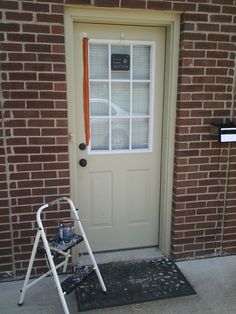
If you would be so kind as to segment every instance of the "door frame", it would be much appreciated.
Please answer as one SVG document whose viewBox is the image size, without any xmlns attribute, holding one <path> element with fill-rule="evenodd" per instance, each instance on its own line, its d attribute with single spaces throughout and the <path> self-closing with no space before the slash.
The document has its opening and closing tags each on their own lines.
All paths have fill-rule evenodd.
<svg viewBox="0 0 236 314">
<path fill-rule="evenodd" d="M 76 168 L 78 163 L 77 158 L 77 153 L 76 124 L 74 110 L 76 105 L 75 92 L 75 73 L 73 65 L 75 61 L 74 50 L 74 23 L 79 22 L 83 23 L 120 24 L 135 26 L 161 26 L 166 28 L 165 76 L 164 81 L 163 118 L 161 163 L 160 194 L 159 248 L 163 254 L 170 255 L 171 245 L 171 225 L 173 180 L 174 158 L 175 125 L 176 115 L 177 86 L 178 68 L 179 47 L 180 25 L 180 14 L 176 13 L 168 13 L 152 10 L 146 10 L 110 8 L 102 8 L 78 6 L 65 6 L 65 39 L 67 86 L 68 111 L 69 149 L 70 178 L 71 192 L 71 198 L 75 199 L 77 184 Z"/>
</svg>

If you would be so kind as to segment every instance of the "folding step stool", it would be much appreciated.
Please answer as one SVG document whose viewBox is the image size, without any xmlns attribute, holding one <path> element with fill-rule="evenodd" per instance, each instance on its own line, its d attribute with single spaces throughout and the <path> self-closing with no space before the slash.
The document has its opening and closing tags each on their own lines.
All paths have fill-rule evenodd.
<svg viewBox="0 0 236 314">
<path fill-rule="evenodd" d="M 65 314 L 69 314 L 69 312 L 65 298 L 65 296 L 71 292 L 91 273 L 95 271 L 104 294 L 106 291 L 106 287 L 103 280 L 86 236 L 78 215 L 78 213 L 71 199 L 66 197 L 62 197 L 42 206 L 38 209 L 36 217 L 37 219 L 38 228 L 29 263 L 19 302 L 19 306 L 23 305 L 23 303 L 26 291 L 35 284 L 52 273 L 62 305 Z M 43 210 L 55 204 L 58 204 L 62 201 L 66 201 L 69 203 L 75 223 L 76 231 L 78 229 L 81 235 L 75 234 L 69 242 L 59 242 L 57 237 L 47 237 L 41 219 L 41 214 Z M 75 268 L 75 272 L 69 277 L 62 282 L 60 282 L 57 272 L 57 269 L 63 266 L 63 272 L 65 274 L 70 256 L 71 248 L 78 244 L 83 241 L 84 241 L 87 250 L 92 263 L 92 266 L 89 265 Z M 29 283 L 28 284 L 33 264 L 37 250 L 44 252 L 48 263 L 49 271 L 40 276 L 40 277 Z M 54 256 L 59 254 L 64 256 L 64 260 L 56 266 L 54 262 Z M 40 237 L 42 241 L 42 245 L 40 247 Z"/>
</svg>

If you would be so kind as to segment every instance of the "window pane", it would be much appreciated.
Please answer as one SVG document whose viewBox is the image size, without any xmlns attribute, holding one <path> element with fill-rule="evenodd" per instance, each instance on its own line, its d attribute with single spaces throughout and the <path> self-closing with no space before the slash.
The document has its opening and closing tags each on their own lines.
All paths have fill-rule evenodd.
<svg viewBox="0 0 236 314">
<path fill-rule="evenodd" d="M 102 44 L 90 44 L 90 49 L 89 53 L 90 57 L 90 62 L 89 66 L 90 70 L 90 78 L 93 79 L 108 79 L 108 45 Z"/>
<path fill-rule="evenodd" d="M 111 108 L 111 114 L 114 116 L 122 116 L 129 115 L 130 113 L 130 83 L 112 83 L 111 88 L 111 103 L 112 101 Z"/>
<path fill-rule="evenodd" d="M 149 113 L 149 83 L 133 83 L 133 115 L 148 115 Z"/>
<path fill-rule="evenodd" d="M 133 47 L 133 79 L 137 79 L 137 80 L 141 79 L 142 80 L 146 79 L 150 79 L 150 46 L 144 45 L 137 45 Z"/>
<path fill-rule="evenodd" d="M 109 115 L 109 87 L 108 83 L 100 82 L 91 82 L 90 85 L 90 108 L 91 116 L 104 116 Z"/>
<path fill-rule="evenodd" d="M 113 45 L 111 47 L 111 54 L 126 54 L 130 55 L 130 46 L 124 45 L 120 44 L 122 45 L 117 46 Z M 114 79 L 129 79 L 130 77 L 130 71 L 111 71 L 111 78 Z"/>
<path fill-rule="evenodd" d="M 133 119 L 132 124 L 132 147 L 133 149 L 144 148 L 148 148 L 149 127 L 149 119 L 147 118 L 136 118 L 138 119 Z"/>
<path fill-rule="evenodd" d="M 112 119 L 112 148 L 113 150 L 120 149 L 129 149 L 129 119 Z"/>
<path fill-rule="evenodd" d="M 108 150 L 109 148 L 109 119 L 91 119 L 91 150 Z"/>
</svg>

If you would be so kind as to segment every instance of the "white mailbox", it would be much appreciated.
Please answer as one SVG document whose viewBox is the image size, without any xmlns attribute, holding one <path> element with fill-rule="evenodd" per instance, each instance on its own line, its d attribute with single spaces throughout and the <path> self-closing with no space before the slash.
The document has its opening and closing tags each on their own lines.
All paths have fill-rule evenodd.
<svg viewBox="0 0 236 314">
<path fill-rule="evenodd" d="M 223 143 L 232 142 L 236 142 L 236 126 L 232 121 L 231 123 L 225 124 L 214 124 L 214 122 L 211 126 L 211 134 L 213 135 L 217 135 L 218 137 L 218 141 Z"/>
</svg>

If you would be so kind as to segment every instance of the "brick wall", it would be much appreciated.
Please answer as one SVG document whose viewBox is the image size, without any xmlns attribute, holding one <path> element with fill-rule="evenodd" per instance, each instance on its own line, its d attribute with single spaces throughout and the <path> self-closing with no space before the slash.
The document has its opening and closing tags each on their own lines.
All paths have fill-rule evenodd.
<svg viewBox="0 0 236 314">
<path fill-rule="evenodd" d="M 35 210 L 42 204 L 61 195 L 69 195 L 69 181 L 67 113 L 63 17 L 64 3 L 108 7 L 120 7 L 175 11 L 182 12 L 180 50 L 176 131 L 172 229 L 172 255 L 176 258 L 203 256 L 216 253 L 235 253 L 236 249 L 236 144 L 219 144 L 210 133 L 210 122 L 229 119 L 232 111 L 235 79 L 236 4 L 234 0 L 178 0 L 174 1 L 136 0 L 35 0 L 10 1 L 0 1 L 0 17 L 1 63 L 0 162 L 0 255 L 0 272 L 3 278 L 14 278 L 21 276 L 26 270 L 35 233 Z M 35 273 L 40 273 L 44 265 L 40 259 L 36 262 Z M 52 220 L 56 217 L 49 213 L 46 219 Z M 66 209 L 61 216 L 67 215 Z M 224 207 L 225 211 L 224 225 L 223 220 Z"/>
<path fill-rule="evenodd" d="M 29 259 L 35 232 L 35 211 L 42 204 L 63 195 L 69 195 L 69 181 L 67 113 L 63 18 L 64 6 L 52 1 L 1 1 L 2 13 L 2 22 L 0 26 L 3 42 L 1 46 L 1 84 L 3 101 L 1 122 L 4 127 L 5 136 L 2 141 L 4 149 L 2 160 L 6 162 L 2 169 L 3 189 L 1 193 L 1 243 L 3 257 L 0 258 L 0 272 L 10 271 L 5 276 L 19 276 L 24 273 Z M 43 264 L 39 259 L 36 264 L 38 273 Z M 54 220 L 56 216 L 48 213 L 48 219 Z M 59 216 L 66 216 L 66 212 L 62 211 Z"/>
</svg>

